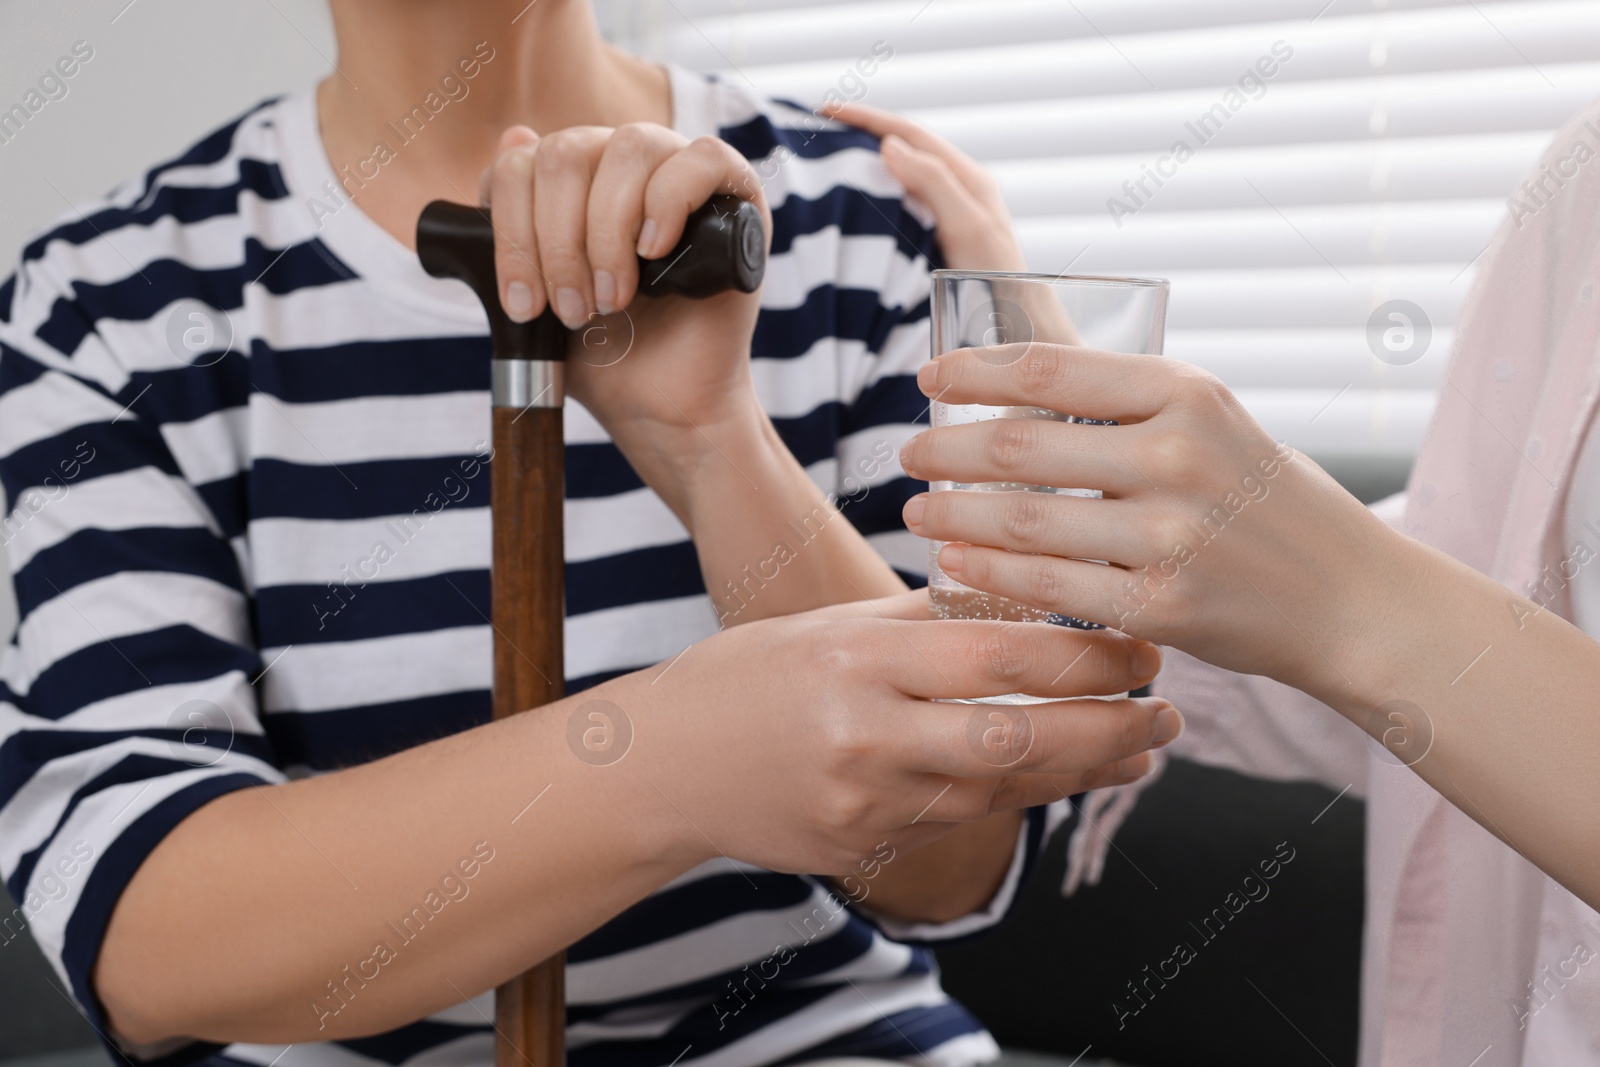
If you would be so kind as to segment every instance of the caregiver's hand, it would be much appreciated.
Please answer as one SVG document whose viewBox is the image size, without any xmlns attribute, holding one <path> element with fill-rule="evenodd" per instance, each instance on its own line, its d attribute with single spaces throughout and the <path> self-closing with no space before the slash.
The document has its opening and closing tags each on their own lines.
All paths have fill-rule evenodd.
<svg viewBox="0 0 1600 1067">
<path fill-rule="evenodd" d="M 927 431 L 902 448 L 902 464 L 915 477 L 972 483 L 1002 481 L 1105 489 L 1106 500 L 1035 494 L 937 493 L 907 502 L 907 525 L 924 536 L 957 542 L 940 553 L 943 569 L 965 584 L 1168 643 L 1225 668 L 1268 675 L 1310 693 L 1365 730 L 1448 799 L 1592 906 L 1600 906 L 1600 720 L 1600 644 L 1563 619 L 1456 560 L 1390 529 L 1305 458 L 1274 443 L 1215 378 L 1174 360 L 1038 344 L 947 353 L 923 369 L 921 387 L 948 402 L 1039 406 L 1123 423 L 1108 427 L 1004 419 Z"/>
<path fill-rule="evenodd" d="M 892 176 L 935 215 L 937 240 L 946 265 L 953 269 L 1024 271 L 1027 267 L 997 182 L 981 165 L 943 138 L 896 114 L 866 105 L 846 102 L 827 111 L 827 116 L 866 130 L 881 139 L 881 155 Z"/>
<path fill-rule="evenodd" d="M 1029 493 L 942 492 L 915 497 L 904 509 L 907 525 L 922 537 L 953 542 L 938 557 L 944 571 L 965 584 L 1172 646 L 1238 671 L 1268 674 L 1301 687 L 1328 683 L 1326 656 L 1354 655 L 1370 629 L 1368 594 L 1392 590 L 1386 567 L 1403 541 L 1312 463 L 1272 439 L 1212 375 L 1170 359 L 1036 343 L 948 353 L 923 367 L 918 381 L 925 394 L 953 404 L 1034 405 L 1120 423 L 1109 427 L 1007 418 L 926 431 L 902 447 L 901 462 L 915 478 L 963 482 L 1009 482 L 1103 489 L 1106 499 Z"/>
</svg>

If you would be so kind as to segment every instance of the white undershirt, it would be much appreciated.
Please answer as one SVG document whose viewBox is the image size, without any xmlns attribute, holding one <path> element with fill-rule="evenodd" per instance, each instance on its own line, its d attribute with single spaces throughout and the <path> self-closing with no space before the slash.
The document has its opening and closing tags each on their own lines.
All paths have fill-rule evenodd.
<svg viewBox="0 0 1600 1067">
<path fill-rule="evenodd" d="M 1574 468 L 1563 520 L 1563 550 L 1570 553 L 1580 544 L 1587 546 L 1594 557 L 1580 567 L 1571 582 L 1572 622 L 1591 636 L 1600 638 L 1600 432 L 1591 427 Z"/>
</svg>

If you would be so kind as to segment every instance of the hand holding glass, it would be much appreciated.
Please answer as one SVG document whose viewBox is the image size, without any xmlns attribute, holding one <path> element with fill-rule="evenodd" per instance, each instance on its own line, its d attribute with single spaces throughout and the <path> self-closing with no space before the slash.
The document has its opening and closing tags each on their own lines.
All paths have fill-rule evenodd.
<svg viewBox="0 0 1600 1067">
<path fill-rule="evenodd" d="M 1050 343 L 1142 354 L 1162 353 L 1168 284 L 1161 280 L 1037 275 L 1018 272 L 935 271 L 933 285 L 933 355 L 968 347 L 994 363 L 1012 363 L 1025 357 L 1030 343 Z M 1093 624 L 967 587 L 944 575 L 937 558 L 945 542 L 930 541 L 929 587 L 935 619 L 986 619 L 1034 622 L 1094 629 Z M 931 425 L 939 427 L 1010 418 L 1105 425 L 1090 411 L 1059 411 L 1042 408 L 943 404 L 936 397 L 931 406 Z M 1092 487 L 1059 487 L 1007 482 L 973 483 L 934 481 L 931 492 L 958 490 L 992 493 L 1048 493 L 1098 497 L 1101 493 Z M 1015 694 L 983 700 L 989 703 L 1022 704 L 1039 702 L 1040 698 Z"/>
</svg>

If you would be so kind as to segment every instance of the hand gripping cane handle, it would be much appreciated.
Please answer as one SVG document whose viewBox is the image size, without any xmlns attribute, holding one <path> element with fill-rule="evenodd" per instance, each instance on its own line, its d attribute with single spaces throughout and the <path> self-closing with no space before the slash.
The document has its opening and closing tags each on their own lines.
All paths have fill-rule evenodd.
<svg viewBox="0 0 1600 1067">
<path fill-rule="evenodd" d="M 714 196 L 689 216 L 680 242 L 662 258 L 639 261 L 640 293 L 649 296 L 675 294 L 701 299 L 731 289 L 750 294 L 760 286 L 766 263 L 765 232 L 756 205 L 729 195 Z M 495 359 L 561 359 L 566 336 L 552 333 L 560 325 L 551 314 L 521 325 L 513 322 L 501 311 L 494 260 L 494 233 L 490 211 L 444 201 L 434 201 L 424 209 L 417 227 L 417 251 L 423 267 L 433 276 L 458 278 L 474 288 L 489 317 Z"/>
</svg>

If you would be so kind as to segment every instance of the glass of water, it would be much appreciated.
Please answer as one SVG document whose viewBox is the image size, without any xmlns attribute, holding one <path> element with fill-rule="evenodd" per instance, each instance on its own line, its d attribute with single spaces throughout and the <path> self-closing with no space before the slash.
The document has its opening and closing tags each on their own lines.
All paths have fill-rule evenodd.
<svg viewBox="0 0 1600 1067">
<path fill-rule="evenodd" d="M 1052 343 L 1139 354 L 1160 354 L 1163 347 L 1168 288 L 1165 280 L 972 271 L 940 270 L 933 274 L 932 314 L 933 356 L 966 347 L 997 363 L 1011 363 L 1023 357 L 1030 343 Z M 1083 628 L 1099 628 L 1092 624 L 961 585 L 943 573 L 936 559 L 944 542 L 930 542 L 929 585 L 933 616 L 940 619 L 981 619 L 1035 622 Z M 1061 412 L 1043 408 L 945 404 L 935 400 L 931 406 L 932 426 L 951 426 L 1002 418 L 1018 418 L 1105 425 L 1092 411 Z M 963 483 L 931 482 L 930 491 L 1031 492 L 1100 497 L 1095 487 L 1061 487 L 1006 483 Z M 1018 694 L 983 699 L 980 703 L 1025 704 L 1049 699 Z"/>
</svg>

